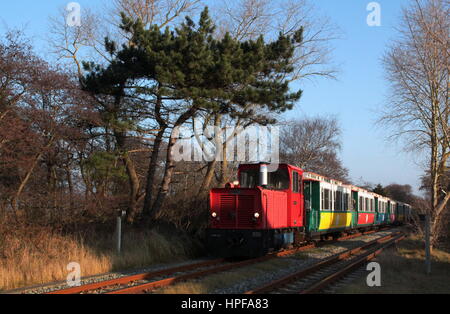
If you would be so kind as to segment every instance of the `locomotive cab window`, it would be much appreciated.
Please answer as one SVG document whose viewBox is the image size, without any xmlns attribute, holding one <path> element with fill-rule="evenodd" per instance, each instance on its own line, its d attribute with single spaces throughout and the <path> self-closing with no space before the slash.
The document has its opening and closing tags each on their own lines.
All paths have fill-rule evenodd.
<svg viewBox="0 0 450 314">
<path fill-rule="evenodd" d="M 289 173 L 286 168 L 280 168 L 274 172 L 268 172 L 268 184 L 266 188 L 272 190 L 285 190 L 290 188 L 290 182 Z M 259 184 L 259 169 L 248 169 L 246 170 L 242 170 L 240 174 L 240 187 L 245 188 L 256 188 Z M 298 180 L 298 172 L 297 175 L 297 192 L 299 191 Z"/>
<path fill-rule="evenodd" d="M 255 169 L 247 169 L 249 170 L 241 171 L 240 176 L 240 187 L 245 188 L 254 188 L 258 186 L 259 180 L 259 171 Z"/>
</svg>

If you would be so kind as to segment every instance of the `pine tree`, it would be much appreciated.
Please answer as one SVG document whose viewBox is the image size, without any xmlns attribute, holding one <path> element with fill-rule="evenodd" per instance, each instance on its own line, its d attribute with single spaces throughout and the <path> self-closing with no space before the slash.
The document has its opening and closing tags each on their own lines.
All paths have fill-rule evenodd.
<svg viewBox="0 0 450 314">
<path fill-rule="evenodd" d="M 235 117 L 250 118 L 255 112 L 242 110 L 250 105 L 268 109 L 268 111 L 279 113 L 292 108 L 294 103 L 301 97 L 301 91 L 291 92 L 286 76 L 293 71 L 291 63 L 295 48 L 294 44 L 301 40 L 301 29 L 292 37 L 280 34 L 276 41 L 267 44 L 262 36 L 256 40 L 238 41 L 227 34 L 219 40 L 214 37 L 214 24 L 209 16 L 208 8 L 204 8 L 197 25 L 189 16 L 179 28 L 161 30 L 155 26 L 146 28 L 141 21 L 135 21 L 123 15 L 122 29 L 130 34 L 130 44 L 122 47 L 118 52 L 114 42 L 106 40 L 106 47 L 115 58 L 107 68 L 87 64 L 90 73 L 85 78 L 86 89 L 95 94 L 104 94 L 123 97 L 127 89 L 150 100 L 148 104 L 160 126 L 165 130 L 170 130 L 163 180 L 156 197 L 152 195 L 154 178 L 147 180 L 146 197 L 144 212 L 148 217 L 153 217 L 159 212 L 169 189 L 174 167 L 172 149 L 177 139 L 176 129 L 201 112 L 219 112 Z M 254 115 L 262 124 L 274 122 L 267 117 Z"/>
</svg>

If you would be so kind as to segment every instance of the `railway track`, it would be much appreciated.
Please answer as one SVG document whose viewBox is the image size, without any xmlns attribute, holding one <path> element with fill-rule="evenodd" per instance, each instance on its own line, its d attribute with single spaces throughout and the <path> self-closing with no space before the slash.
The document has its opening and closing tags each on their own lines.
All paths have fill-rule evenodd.
<svg viewBox="0 0 450 314">
<path fill-rule="evenodd" d="M 152 272 L 148 272 L 135 275 L 122 277 L 105 281 L 49 292 L 48 294 L 129 294 L 150 293 L 154 290 L 172 285 L 181 282 L 202 277 L 216 273 L 225 271 L 257 263 L 263 262 L 276 257 L 291 255 L 303 251 L 323 245 L 354 238 L 376 232 L 376 231 L 363 232 L 345 236 L 335 240 L 309 244 L 299 247 L 269 254 L 265 256 L 237 262 L 231 262 L 224 259 L 216 259 L 203 262 L 190 264 L 177 267 Z"/>
<path fill-rule="evenodd" d="M 305 246 L 293 249 L 281 251 L 257 258 L 236 262 L 230 262 L 225 259 L 216 259 L 204 262 L 191 264 L 153 272 L 148 272 L 90 284 L 50 292 L 47 294 L 127 294 L 146 293 L 159 288 L 171 285 L 175 283 L 235 268 L 242 267 L 256 263 L 261 262 L 277 257 L 289 255 L 301 251 L 316 247 L 313 243 Z"/>
<path fill-rule="evenodd" d="M 304 294 L 317 293 L 351 272 L 357 269 L 381 253 L 384 249 L 401 240 L 406 236 L 402 233 L 398 232 L 369 242 L 359 247 L 342 252 L 321 261 L 307 268 L 247 292 L 244 294 L 261 294 L 265 293 L 274 294 Z"/>
</svg>

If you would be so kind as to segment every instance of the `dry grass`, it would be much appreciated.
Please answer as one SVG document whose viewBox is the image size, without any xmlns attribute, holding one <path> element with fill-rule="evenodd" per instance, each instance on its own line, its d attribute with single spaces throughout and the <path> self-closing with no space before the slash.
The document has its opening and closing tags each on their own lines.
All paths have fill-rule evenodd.
<svg viewBox="0 0 450 314">
<path fill-rule="evenodd" d="M 425 271 L 423 242 L 419 237 L 413 236 L 399 243 L 396 249 L 390 249 L 375 259 L 381 265 L 381 287 L 368 287 L 366 283 L 366 278 L 361 278 L 337 291 L 337 293 L 404 293 L 408 294 L 425 293 L 450 293 L 450 253 L 442 250 L 434 249 L 432 255 L 432 273 L 426 276 Z"/>
<path fill-rule="evenodd" d="M 265 273 L 277 270 L 284 267 L 288 267 L 289 263 L 286 259 L 280 258 L 256 264 L 212 275 L 196 280 L 189 281 L 181 283 L 158 290 L 156 293 L 161 294 L 205 294 L 212 293 L 217 289 L 231 286 L 238 283 L 264 274 Z"/>
<path fill-rule="evenodd" d="M 93 234 L 83 237 L 65 236 L 43 230 L 35 231 L 25 234 L 21 232 L 5 236 L 0 239 L 0 291 L 38 284 L 42 284 L 50 282 L 65 280 L 69 272 L 66 268 L 68 263 L 73 262 L 80 263 L 82 276 L 88 276 L 107 272 L 147 266 L 157 263 L 182 260 L 190 256 L 192 252 L 192 244 L 188 240 L 170 239 L 154 231 L 125 231 L 123 242 L 123 253 L 118 257 L 114 252 L 114 245 L 111 234 Z"/>
</svg>

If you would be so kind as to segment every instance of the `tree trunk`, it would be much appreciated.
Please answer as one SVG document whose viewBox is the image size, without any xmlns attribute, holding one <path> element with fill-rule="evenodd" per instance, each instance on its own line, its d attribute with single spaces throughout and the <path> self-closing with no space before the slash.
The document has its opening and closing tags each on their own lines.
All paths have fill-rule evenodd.
<svg viewBox="0 0 450 314">
<path fill-rule="evenodd" d="M 176 121 L 172 130 L 167 149 L 165 169 L 163 178 L 162 183 L 157 196 L 150 212 L 150 218 L 154 219 L 161 209 L 169 190 L 175 166 L 175 163 L 173 157 L 173 147 L 178 139 L 179 133 L 179 127 L 195 114 L 196 108 L 191 108 L 180 116 L 177 121 Z"/>
<path fill-rule="evenodd" d="M 229 180 L 228 171 L 228 167 L 227 152 L 226 143 L 223 144 L 223 149 L 222 153 L 223 157 L 221 162 L 220 173 L 220 186 L 224 186 L 227 182 Z"/>
<path fill-rule="evenodd" d="M 217 163 L 217 151 L 213 160 L 208 162 L 208 166 L 207 171 L 200 187 L 198 191 L 197 195 L 200 195 L 204 190 L 209 188 L 210 185 L 215 172 L 215 168 Z M 215 132 L 214 136 L 216 145 L 219 145 L 220 141 L 219 140 L 219 134 L 216 132 L 219 127 L 220 129 L 221 121 L 221 115 L 219 114 L 215 114 L 214 120 Z"/>
<path fill-rule="evenodd" d="M 72 176 L 70 171 L 70 167 L 66 167 L 66 174 L 68 186 L 69 192 L 69 197 L 70 209 L 73 209 L 74 205 L 73 198 L 73 189 Z"/>
<path fill-rule="evenodd" d="M 17 209 L 17 202 L 19 198 L 30 178 L 40 158 L 42 157 L 43 153 L 39 153 L 34 159 L 24 178 L 21 182 L 11 202 L 13 208 L 15 212 Z"/>
<path fill-rule="evenodd" d="M 125 164 L 127 172 L 129 179 L 130 190 L 129 203 L 127 217 L 127 222 L 131 224 L 133 223 L 138 211 L 137 204 L 140 198 L 139 194 L 140 186 L 139 178 L 138 178 L 134 164 L 127 153 L 123 159 Z"/>
<path fill-rule="evenodd" d="M 128 178 L 130 192 L 129 196 L 127 216 L 127 222 L 131 224 L 133 223 L 138 211 L 137 204 L 140 198 L 139 194 L 140 186 L 140 182 L 135 168 L 134 163 L 126 151 L 125 142 L 125 135 L 121 132 L 115 130 L 114 133 L 120 153 L 123 154 L 122 159 L 125 166 Z"/>
<path fill-rule="evenodd" d="M 12 199 L 11 204 L 14 211 L 18 210 L 17 209 L 17 202 L 19 198 L 30 178 L 39 160 L 43 155 L 43 151 L 50 147 L 53 143 L 54 137 L 52 137 L 42 151 L 38 154 L 37 154 L 32 163 L 24 178 L 21 182 L 13 198 Z"/>
<path fill-rule="evenodd" d="M 160 189 L 150 212 L 151 218 L 154 219 L 160 210 L 167 195 L 169 190 L 172 178 L 173 172 L 175 167 L 173 158 L 172 153 L 173 146 L 175 145 L 177 139 L 173 136 L 171 136 L 167 149 L 166 163 L 164 175 Z"/>
<path fill-rule="evenodd" d="M 152 154 L 150 160 L 147 176 L 146 188 L 146 192 L 143 209 L 143 214 L 145 217 L 149 217 L 151 212 L 153 192 L 155 182 L 156 169 L 161 145 L 163 136 L 165 131 L 165 128 L 159 131 L 156 137 L 154 142 Z"/>
<path fill-rule="evenodd" d="M 159 125 L 160 129 L 158 132 L 153 145 L 153 149 L 150 160 L 147 176 L 146 187 L 146 191 L 143 209 L 144 220 L 149 220 L 151 215 L 152 208 L 153 194 L 153 188 L 155 183 L 155 179 L 157 164 L 159 156 L 160 149 L 164 134 L 168 126 L 166 122 L 161 115 L 161 111 L 162 99 L 158 96 L 155 106 L 155 117 Z"/>
<path fill-rule="evenodd" d="M 208 163 L 207 171 L 202 181 L 202 183 L 197 193 L 197 197 L 198 196 L 206 189 L 211 185 L 211 182 L 214 175 L 216 163 L 217 163 L 216 159 L 215 159 L 212 161 L 208 162 Z"/>
</svg>

